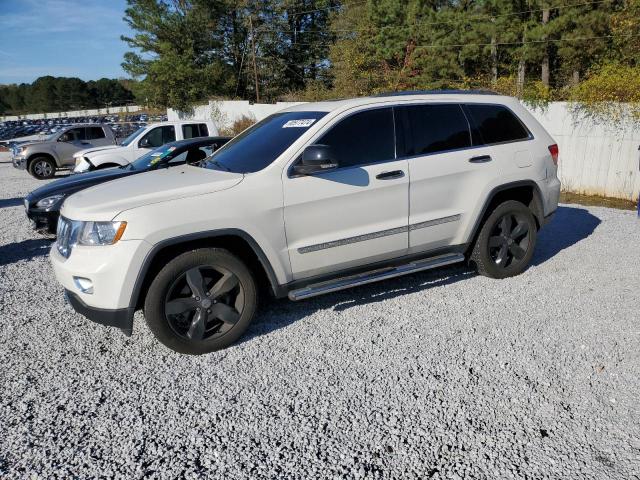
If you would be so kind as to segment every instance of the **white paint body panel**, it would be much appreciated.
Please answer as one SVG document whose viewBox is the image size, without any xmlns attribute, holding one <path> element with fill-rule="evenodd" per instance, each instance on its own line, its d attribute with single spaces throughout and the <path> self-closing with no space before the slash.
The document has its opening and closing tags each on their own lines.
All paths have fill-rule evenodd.
<svg viewBox="0 0 640 480">
<path fill-rule="evenodd" d="M 547 147 L 555 142 L 515 99 L 498 96 L 446 94 L 354 99 L 292 106 L 290 111 L 326 111 L 326 115 L 311 126 L 270 165 L 257 173 L 238 174 L 186 166 L 149 172 L 102 184 L 71 196 L 65 202 L 60 214 L 73 220 L 127 221 L 127 226 L 122 240 L 113 246 L 76 248 L 66 260 L 52 250 L 51 259 L 59 279 L 66 288 L 78 293 L 70 279 L 75 275 L 87 277 L 102 285 L 110 285 L 110 293 L 102 293 L 101 287 L 92 295 L 80 295 L 87 305 L 103 308 L 123 308 L 127 306 L 138 271 L 149 251 L 162 242 L 182 236 L 218 231 L 241 231 L 252 238 L 264 254 L 279 284 L 383 260 L 468 242 L 485 203 L 493 189 L 507 183 L 525 180 L 536 182 L 542 193 L 545 216 L 556 209 L 560 185 Z M 507 105 L 521 118 L 533 134 L 534 140 L 481 147 L 411 159 L 393 159 L 388 162 L 334 170 L 317 175 L 291 178 L 288 170 L 305 149 L 348 113 L 381 106 L 403 105 L 411 102 L 495 103 Z M 461 216 L 455 221 L 412 230 L 411 225 L 457 215 Z M 376 174 L 395 170 L 404 171 L 404 177 L 390 180 L 377 180 Z M 468 163 L 470 156 L 490 154 L 493 161 L 483 164 Z M 300 249 L 334 242 L 331 246 L 301 253 Z M 385 235 L 371 235 L 392 229 L 399 230 Z M 353 237 L 360 237 L 357 242 L 340 242 Z"/>
</svg>

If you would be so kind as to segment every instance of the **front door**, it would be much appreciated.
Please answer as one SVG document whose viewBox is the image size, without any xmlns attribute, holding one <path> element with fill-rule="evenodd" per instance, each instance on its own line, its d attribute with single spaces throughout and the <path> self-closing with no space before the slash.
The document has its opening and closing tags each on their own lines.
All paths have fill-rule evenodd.
<svg viewBox="0 0 640 480">
<path fill-rule="evenodd" d="M 285 225 L 288 248 L 294 280 L 314 276 L 384 260 L 406 254 L 408 246 L 408 198 L 409 178 L 406 160 L 396 160 L 395 152 L 393 108 L 377 108 L 346 115 L 339 119 L 313 143 L 330 146 L 340 166 L 335 170 L 307 176 L 291 176 L 290 172 L 285 172 L 283 180 Z"/>
</svg>

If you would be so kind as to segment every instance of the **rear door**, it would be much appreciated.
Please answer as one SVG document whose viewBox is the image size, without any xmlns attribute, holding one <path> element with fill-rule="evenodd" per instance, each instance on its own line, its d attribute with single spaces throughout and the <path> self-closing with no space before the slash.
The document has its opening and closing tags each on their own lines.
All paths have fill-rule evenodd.
<svg viewBox="0 0 640 480">
<path fill-rule="evenodd" d="M 285 226 L 290 260 L 294 279 L 320 275 L 404 255 L 408 246 L 408 179 L 407 160 L 396 160 L 395 151 L 393 109 L 388 107 L 370 109 L 350 114 L 346 114 L 321 134 L 312 143 L 330 145 L 339 164 L 338 169 L 307 176 L 291 176 L 290 172 L 285 172 L 283 180 Z"/>
<path fill-rule="evenodd" d="M 497 173 L 496 166 L 491 157 L 491 148 L 475 144 L 471 128 L 461 105 L 454 103 L 432 104 L 409 105 L 398 109 L 397 129 L 403 140 L 401 147 L 403 154 L 407 160 L 411 181 L 409 195 L 409 248 L 411 253 L 433 250 L 463 243 L 462 235 L 466 224 L 472 220 L 472 216 L 486 186 Z"/>
</svg>

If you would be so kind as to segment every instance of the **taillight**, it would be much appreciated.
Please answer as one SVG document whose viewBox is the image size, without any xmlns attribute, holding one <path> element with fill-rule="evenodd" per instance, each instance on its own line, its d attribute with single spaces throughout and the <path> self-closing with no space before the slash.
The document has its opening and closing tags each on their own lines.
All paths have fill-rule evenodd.
<svg viewBox="0 0 640 480">
<path fill-rule="evenodd" d="M 557 166 L 558 164 L 559 149 L 557 144 L 553 144 L 548 147 L 550 154 L 551 154 L 554 165 Z"/>
</svg>

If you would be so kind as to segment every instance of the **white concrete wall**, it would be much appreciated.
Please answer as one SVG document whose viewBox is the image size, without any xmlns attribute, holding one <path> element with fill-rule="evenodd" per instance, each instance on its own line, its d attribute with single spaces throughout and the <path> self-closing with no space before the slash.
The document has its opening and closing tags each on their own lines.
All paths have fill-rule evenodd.
<svg viewBox="0 0 640 480">
<path fill-rule="evenodd" d="M 532 113 L 558 143 L 560 152 L 559 161 L 559 174 L 564 190 L 576 193 L 592 194 L 610 197 L 637 200 L 640 192 L 640 126 L 629 124 L 625 126 L 603 123 L 597 123 L 589 119 L 577 118 L 572 114 L 567 104 L 563 102 L 557 102 L 542 110 L 531 110 Z"/>
<path fill-rule="evenodd" d="M 96 115 L 105 115 L 119 113 L 134 113 L 142 110 L 142 107 L 133 105 L 127 106 L 115 106 L 106 108 L 98 109 L 57 112 L 33 114 L 27 114 L 19 116 L 0 116 L 0 121 L 28 119 L 30 120 L 47 119 L 66 117 L 93 116 Z"/>
<path fill-rule="evenodd" d="M 609 124 L 598 124 L 592 121 L 583 119 L 578 120 L 572 115 L 567 104 L 563 102 L 554 102 L 543 110 L 531 109 L 532 114 L 556 140 L 560 148 L 559 167 L 559 175 L 565 190 L 576 193 L 593 194 L 617 198 L 637 200 L 640 193 L 640 153 L 637 149 L 640 145 L 640 127 L 630 125 L 625 127 Z M 284 102 L 273 104 L 251 104 L 246 101 L 210 101 L 208 105 L 196 107 L 190 118 L 205 120 L 213 119 L 221 129 L 227 127 L 244 115 L 252 117 L 257 121 L 270 114 L 301 102 Z M 168 109 L 168 120 L 176 120 L 182 118 L 177 112 Z"/>
<path fill-rule="evenodd" d="M 273 104 L 252 104 L 248 101 L 211 101 L 206 105 L 197 106 L 191 114 L 186 115 L 171 109 L 167 109 L 168 120 L 192 119 L 203 120 L 214 120 L 220 129 L 228 128 L 237 120 L 244 116 L 252 118 L 258 121 L 273 113 L 288 107 L 299 104 L 304 102 L 280 102 Z"/>
</svg>

